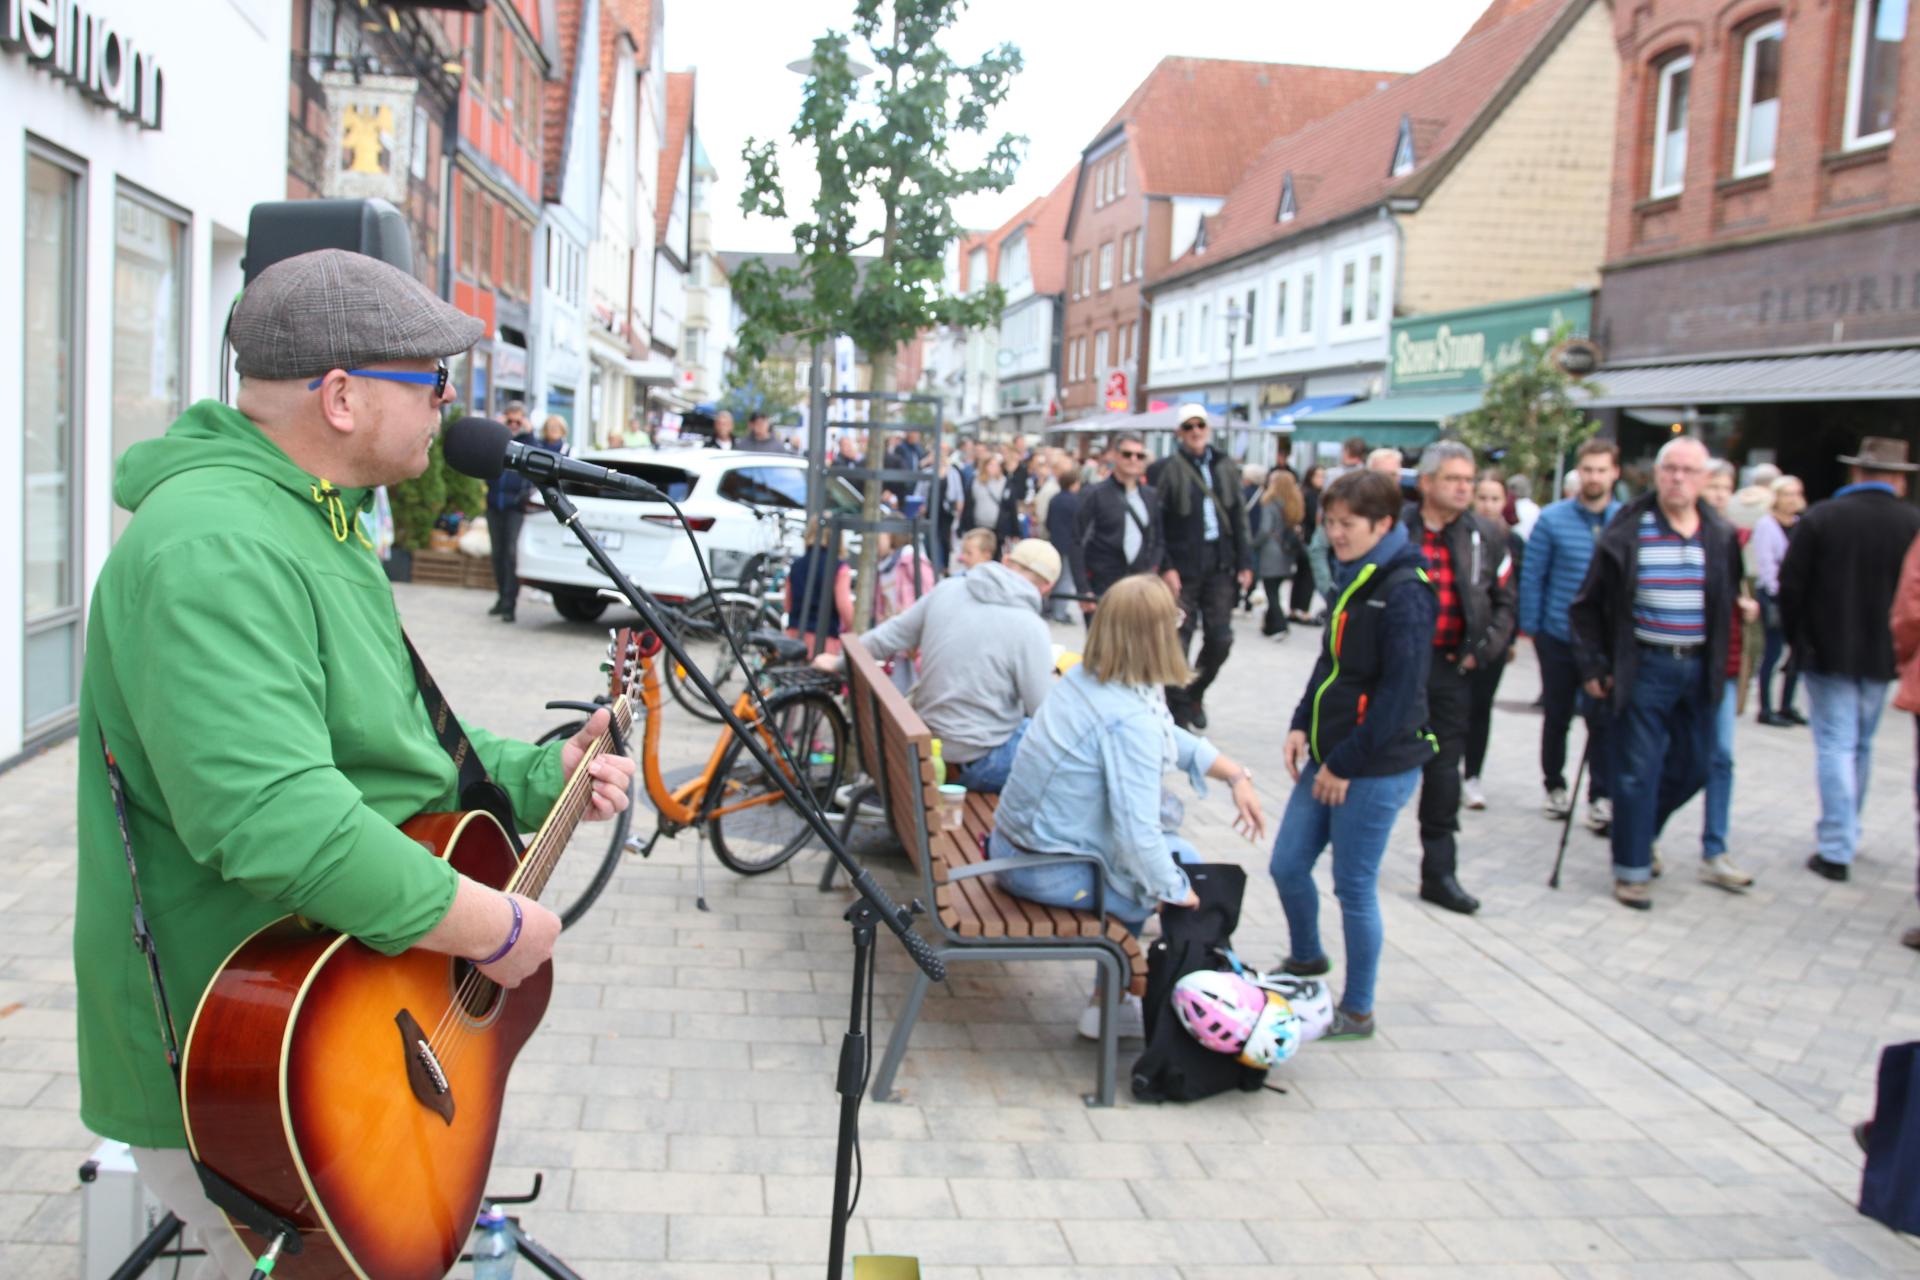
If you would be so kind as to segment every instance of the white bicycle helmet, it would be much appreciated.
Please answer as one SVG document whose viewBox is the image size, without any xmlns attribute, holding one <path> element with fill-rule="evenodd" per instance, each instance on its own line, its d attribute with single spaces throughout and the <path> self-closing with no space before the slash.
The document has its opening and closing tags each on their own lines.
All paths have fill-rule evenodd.
<svg viewBox="0 0 1920 1280">
<path fill-rule="evenodd" d="M 1259 987 L 1285 1000 L 1299 1020 L 1301 1041 L 1308 1042 L 1320 1038 L 1332 1024 L 1333 1002 L 1328 984 L 1318 979 L 1297 977 L 1275 970 L 1264 974 L 1248 971 L 1248 977 Z"/>
<path fill-rule="evenodd" d="M 1171 1001 L 1182 1026 L 1204 1047 L 1223 1054 L 1236 1054 L 1244 1048 L 1271 996 L 1249 980 L 1232 973 L 1215 970 L 1195 970 L 1177 980 Z"/>
<path fill-rule="evenodd" d="M 1286 999 L 1272 992 L 1266 992 L 1267 1004 L 1260 1014 L 1239 1056 L 1239 1062 L 1257 1068 L 1272 1068 L 1292 1057 L 1303 1043 L 1301 1021 Z"/>
</svg>

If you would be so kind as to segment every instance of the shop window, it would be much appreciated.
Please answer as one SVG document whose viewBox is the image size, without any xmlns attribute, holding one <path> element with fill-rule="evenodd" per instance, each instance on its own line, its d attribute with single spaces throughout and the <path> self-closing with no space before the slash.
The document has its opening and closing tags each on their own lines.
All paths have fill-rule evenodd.
<svg viewBox="0 0 1920 1280">
<path fill-rule="evenodd" d="M 80 433 L 83 413 L 84 173 L 61 157 L 29 142 L 26 156 L 21 331 L 24 336 L 21 492 L 24 530 L 23 583 L 23 729 L 29 738 L 69 722 L 77 705 L 81 636 Z"/>
<path fill-rule="evenodd" d="M 125 185 L 116 193 L 112 367 L 112 454 L 117 458 L 134 443 L 159 437 L 186 406 L 188 224 L 185 216 Z M 115 535 L 123 530 L 130 514 L 115 508 Z"/>
<path fill-rule="evenodd" d="M 1684 55 L 1670 60 L 1661 67 L 1657 78 L 1651 197 L 1660 198 L 1677 195 L 1683 190 L 1687 155 L 1691 73 L 1694 61 L 1690 55 Z"/>
<path fill-rule="evenodd" d="M 1848 92 L 1844 142 L 1848 150 L 1877 145 L 1890 141 L 1893 135 L 1901 52 L 1906 32 L 1909 0 L 1855 0 L 1854 23 L 1848 79 Z"/>
<path fill-rule="evenodd" d="M 1754 29 L 1744 40 L 1733 175 L 1743 177 L 1767 173 L 1773 169 L 1780 107 L 1780 60 L 1785 24 L 1776 20 Z"/>
</svg>

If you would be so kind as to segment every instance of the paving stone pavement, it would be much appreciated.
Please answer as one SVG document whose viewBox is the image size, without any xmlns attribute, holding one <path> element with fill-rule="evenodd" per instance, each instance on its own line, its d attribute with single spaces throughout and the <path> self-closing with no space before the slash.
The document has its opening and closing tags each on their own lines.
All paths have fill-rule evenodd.
<svg viewBox="0 0 1920 1280">
<path fill-rule="evenodd" d="M 1699 803 L 1676 815 L 1652 913 L 1630 913 L 1610 901 L 1604 842 L 1575 827 L 1562 889 L 1545 887 L 1559 829 L 1539 814 L 1534 664 L 1523 651 L 1503 685 L 1488 773 L 1489 809 L 1464 815 L 1462 878 L 1486 906 L 1469 920 L 1418 903 L 1416 824 L 1403 815 L 1382 878 L 1387 942 L 1373 1042 L 1311 1047 L 1273 1076 L 1287 1089 L 1177 1106 L 1084 1107 L 1095 1054 L 1072 1030 L 1090 976 L 1063 965 L 955 964 L 947 990 L 930 996 L 900 1080 L 906 1101 L 863 1109 L 864 1187 L 851 1248 L 918 1255 L 930 1280 L 1188 1280 L 1245 1277 L 1737 1278 L 1920 1276 L 1920 1248 L 1854 1213 L 1860 1164 L 1847 1129 L 1869 1109 L 1878 1046 L 1920 1036 L 1920 957 L 1896 943 L 1914 917 L 1913 734 L 1904 715 L 1889 713 L 1878 741 L 1862 858 L 1852 883 L 1834 886 L 1803 871 L 1815 804 L 1808 731 L 1739 726 L 1733 842 L 1759 886 L 1735 897 L 1692 877 Z M 817 893 L 818 850 L 766 878 L 739 879 L 707 859 L 702 913 L 695 843 L 686 836 L 623 868 L 593 912 L 562 941 L 554 1006 L 515 1070 L 492 1186 L 512 1191 L 544 1171 L 547 1193 L 523 1215 L 529 1228 L 590 1277 L 767 1279 L 818 1275 L 825 1257 L 836 1111 L 833 1075 L 849 980 L 843 892 Z M 68 742 L 0 776 L 0 913 L 0 1276 L 76 1277 L 80 1206 L 74 1170 L 93 1144 L 76 1119 L 71 964 L 75 744 Z M 512 627 L 485 618 L 486 593 L 401 586 L 401 611 L 456 708 L 497 731 L 533 736 L 556 721 L 545 700 L 591 694 L 603 635 L 528 599 Z M 1271 641 L 1242 617 L 1235 653 L 1209 705 L 1214 740 L 1253 767 L 1271 824 L 1289 792 L 1278 748 L 1320 632 Z M 1283 952 L 1285 925 L 1264 870 L 1266 854 L 1231 834 L 1223 790 L 1188 804 L 1188 833 L 1209 857 L 1239 861 L 1252 873 L 1238 946 L 1258 963 Z M 909 964 L 882 935 L 876 1033 L 882 1045 L 909 985 Z M 704 760 L 714 732 L 669 705 L 668 767 Z M 855 848 L 896 892 L 911 889 L 908 865 L 869 829 Z M 1322 867 L 1324 921 L 1337 935 L 1338 917 Z"/>
</svg>

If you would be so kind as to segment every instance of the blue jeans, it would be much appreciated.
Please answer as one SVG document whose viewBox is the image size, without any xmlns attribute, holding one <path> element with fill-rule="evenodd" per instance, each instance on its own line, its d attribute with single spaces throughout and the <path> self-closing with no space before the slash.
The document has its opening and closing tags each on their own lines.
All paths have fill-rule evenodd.
<svg viewBox="0 0 1920 1280">
<path fill-rule="evenodd" d="M 1023 718 L 1007 741 L 961 767 L 958 779 L 968 790 L 996 794 L 1003 790 L 1020 744 L 1031 723 L 1031 718 Z"/>
<path fill-rule="evenodd" d="M 1726 854 L 1733 786 L 1733 745 L 1738 694 L 1737 681 L 1728 679 L 1712 725 L 1711 749 L 1705 786 L 1705 814 L 1702 836 L 1702 857 L 1711 858 Z"/>
<path fill-rule="evenodd" d="M 1318 929 L 1319 898 L 1311 874 L 1320 854 L 1331 842 L 1334 892 L 1340 904 L 1348 969 L 1340 1007 L 1353 1014 L 1371 1014 L 1383 935 L 1377 897 L 1380 866 L 1394 822 L 1413 795 L 1422 775 L 1418 766 L 1398 774 L 1351 779 L 1344 805 L 1328 806 L 1313 798 L 1311 786 L 1320 766 L 1309 763 L 1293 789 L 1274 844 L 1270 868 L 1290 929 L 1290 958 L 1306 963 L 1325 956 Z"/>
<path fill-rule="evenodd" d="M 1667 650 L 1643 646 L 1626 706 L 1612 724 L 1613 776 L 1613 817 L 1611 840 L 1615 879 L 1625 882 L 1647 882 L 1651 877 L 1651 843 L 1670 815 L 1702 788 L 1706 781 L 1711 748 L 1712 715 L 1703 656 L 1680 657 Z"/>
<path fill-rule="evenodd" d="M 1864 803 L 1871 766 L 1872 740 L 1887 698 L 1888 682 L 1805 671 L 1802 675 L 1809 693 L 1821 812 L 1815 829 L 1819 856 L 1831 862 L 1850 864 L 1856 855 L 1859 836 L 1859 814 Z"/>
<path fill-rule="evenodd" d="M 996 829 L 989 838 L 987 853 L 991 861 L 1010 860 L 1014 865 L 993 875 L 1000 887 L 1017 896 L 1040 904 L 1090 911 L 1094 903 L 1093 873 L 1089 867 L 1065 864 L 1020 869 L 1016 863 L 1023 855 Z M 1136 937 L 1159 903 L 1141 904 L 1114 891 L 1110 884 L 1103 903 L 1106 914 L 1127 924 Z M 1168 849 L 1180 864 L 1198 863 L 1199 856 L 1194 846 L 1176 834 L 1165 833 Z"/>
</svg>

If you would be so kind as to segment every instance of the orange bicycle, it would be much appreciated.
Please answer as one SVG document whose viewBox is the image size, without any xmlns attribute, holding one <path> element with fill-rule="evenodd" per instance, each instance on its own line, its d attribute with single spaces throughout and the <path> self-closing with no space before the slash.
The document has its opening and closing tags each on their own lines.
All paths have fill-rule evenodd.
<svg viewBox="0 0 1920 1280">
<path fill-rule="evenodd" d="M 612 671 L 637 670 L 645 721 L 636 781 L 658 812 L 655 831 L 644 844 L 629 835 L 634 806 L 618 815 L 607 851 L 560 914 L 564 927 L 572 927 L 602 893 L 626 852 L 647 856 L 660 838 L 691 829 L 708 839 L 721 863 L 741 875 L 760 875 L 784 865 L 805 845 L 813 832 L 803 816 L 790 805 L 781 789 L 730 729 L 723 728 L 703 767 L 686 780 L 670 784 L 660 765 L 662 690 L 660 642 L 651 632 L 625 628 L 613 634 Z M 804 643 L 771 631 L 755 631 L 740 639 L 764 661 L 758 677 L 766 691 L 763 704 L 747 691 L 737 698 L 731 710 L 748 730 L 757 734 L 786 776 L 823 808 L 830 803 L 840 783 L 847 758 L 847 721 L 832 691 L 839 681 L 808 666 Z M 543 735 L 541 743 L 569 739 L 585 722 L 576 719 Z M 568 886 L 555 885 L 557 899 L 568 897 Z M 631 690 L 615 687 L 606 699 Z"/>
</svg>

